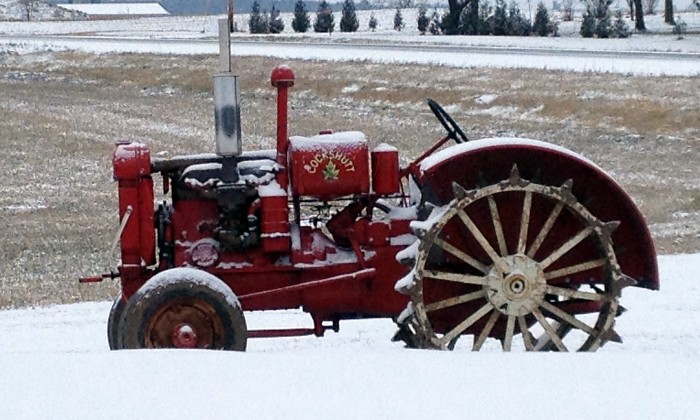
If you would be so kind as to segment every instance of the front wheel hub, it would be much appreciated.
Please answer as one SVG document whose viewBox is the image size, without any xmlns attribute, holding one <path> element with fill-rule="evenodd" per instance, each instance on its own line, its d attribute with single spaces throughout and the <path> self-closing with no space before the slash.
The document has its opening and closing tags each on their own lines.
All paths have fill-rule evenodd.
<svg viewBox="0 0 700 420">
<path fill-rule="evenodd" d="M 177 325 L 173 330 L 172 335 L 172 342 L 175 348 L 194 348 L 197 346 L 198 338 L 196 333 L 192 326 L 185 323 Z"/>
<path fill-rule="evenodd" d="M 546 282 L 543 270 L 540 264 L 534 260 L 524 255 L 512 255 L 499 258 L 498 263 L 493 265 L 486 278 L 486 283 L 483 287 L 486 293 L 487 298 L 496 309 L 505 315 L 520 316 L 529 314 L 541 304 L 545 297 Z"/>
</svg>

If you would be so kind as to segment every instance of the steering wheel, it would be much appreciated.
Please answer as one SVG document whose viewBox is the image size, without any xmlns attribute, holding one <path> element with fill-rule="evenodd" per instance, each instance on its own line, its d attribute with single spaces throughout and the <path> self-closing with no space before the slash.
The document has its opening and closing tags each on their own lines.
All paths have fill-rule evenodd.
<svg viewBox="0 0 700 420">
<path fill-rule="evenodd" d="M 469 141 L 469 140 L 463 131 L 446 111 L 435 101 L 429 98 L 427 101 L 429 107 L 436 117 L 447 131 L 447 137 L 452 138 L 457 144 Z"/>
</svg>

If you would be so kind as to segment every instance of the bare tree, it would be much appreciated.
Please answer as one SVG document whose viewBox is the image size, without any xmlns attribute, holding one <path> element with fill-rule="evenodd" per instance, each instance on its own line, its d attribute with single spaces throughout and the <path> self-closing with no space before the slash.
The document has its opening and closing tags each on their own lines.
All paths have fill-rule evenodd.
<svg viewBox="0 0 700 420">
<path fill-rule="evenodd" d="M 635 4 L 635 29 L 639 31 L 646 31 L 646 27 L 644 21 L 644 15 L 643 11 L 642 0 L 634 0 Z"/>
<path fill-rule="evenodd" d="M 38 0 L 19 0 L 19 3 L 24 7 L 25 13 L 25 19 L 26 21 L 30 21 L 35 10 L 35 5 L 37 1 Z"/>
<path fill-rule="evenodd" d="M 654 15 L 659 3 L 659 0 L 643 0 L 643 3 L 645 14 L 650 15 Z"/>
<path fill-rule="evenodd" d="M 562 3 L 562 20 L 565 21 L 571 21 L 573 20 L 574 12 L 573 8 L 574 2 L 574 0 L 563 0 Z"/>
<path fill-rule="evenodd" d="M 629 8 L 630 17 L 633 22 L 635 19 L 635 0 L 626 0 L 627 3 Z"/>
<path fill-rule="evenodd" d="M 664 9 L 664 19 L 665 23 L 673 25 L 675 22 L 673 16 L 673 1 L 671 0 L 665 0 Z"/>
</svg>

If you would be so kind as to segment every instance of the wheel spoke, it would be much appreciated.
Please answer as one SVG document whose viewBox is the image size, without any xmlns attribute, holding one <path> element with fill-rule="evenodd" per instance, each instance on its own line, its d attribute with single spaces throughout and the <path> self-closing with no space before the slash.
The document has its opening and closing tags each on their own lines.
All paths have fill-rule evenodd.
<svg viewBox="0 0 700 420">
<path fill-rule="evenodd" d="M 515 327 L 515 316 L 509 315 L 507 319 L 506 334 L 503 343 L 503 351 L 511 351 L 512 343 L 513 336 Z"/>
<path fill-rule="evenodd" d="M 494 310 L 488 320 L 486 324 L 479 335 L 475 340 L 473 346 L 472 351 L 479 351 L 488 336 L 493 328 L 496 322 L 500 315 L 499 311 Z"/>
<path fill-rule="evenodd" d="M 558 260 L 562 256 L 577 245 L 587 237 L 593 232 L 593 227 L 586 227 L 559 248 L 553 252 L 546 258 L 541 262 L 542 269 L 546 269 L 550 265 Z"/>
<path fill-rule="evenodd" d="M 479 229 L 463 210 L 458 212 L 458 216 L 491 259 L 494 264 L 498 266 L 502 265 L 501 260 L 499 256 Z M 499 267 L 500 271 L 504 271 L 503 268 Z"/>
<path fill-rule="evenodd" d="M 446 345 L 455 338 L 461 334 L 472 325 L 486 314 L 491 311 L 494 307 L 489 303 L 487 303 L 463 321 L 453 329 L 439 339 L 441 345 L 445 346 Z"/>
<path fill-rule="evenodd" d="M 545 223 L 527 253 L 530 258 L 534 258 L 534 256 L 539 249 L 542 244 L 550 231 L 564 206 L 564 202 L 558 202 L 556 206 L 553 209 Z"/>
<path fill-rule="evenodd" d="M 551 340 L 560 351 L 564 352 L 568 351 L 561 339 L 558 335 L 554 328 L 549 323 L 539 309 L 535 308 L 532 312 L 535 317 L 540 324 L 544 329 L 548 335 Z"/>
<path fill-rule="evenodd" d="M 487 267 L 483 264 L 477 260 L 460 250 L 454 246 L 439 238 L 435 238 L 433 243 L 444 250 L 485 274 L 489 271 Z"/>
<path fill-rule="evenodd" d="M 572 315 L 553 305 L 545 301 L 543 301 L 540 305 L 542 308 L 548 311 L 562 320 L 579 329 L 587 333 L 592 336 L 597 336 L 597 332 L 593 328 L 576 318 Z"/>
<path fill-rule="evenodd" d="M 532 336 L 529 330 L 524 316 L 517 316 L 519 326 L 526 350 L 531 351 L 534 349 L 533 340 Z"/>
<path fill-rule="evenodd" d="M 565 276 L 589 270 L 595 268 L 601 267 L 605 265 L 608 260 L 604 258 L 600 258 L 602 259 L 593 260 L 560 269 L 546 273 L 545 274 L 545 279 L 548 280 Z"/>
<path fill-rule="evenodd" d="M 477 285 L 484 286 L 488 280 L 484 277 L 448 272 L 439 271 L 431 270 L 423 270 L 423 276 L 428 278 L 466 284 Z"/>
<path fill-rule="evenodd" d="M 530 191 L 526 191 L 523 206 L 521 218 L 520 230 L 519 234 L 517 252 L 519 254 L 523 254 L 525 253 L 528 230 L 529 226 L 531 207 L 532 198 L 532 194 Z"/>
<path fill-rule="evenodd" d="M 493 196 L 489 194 L 488 200 L 491 216 L 493 223 L 497 239 L 500 255 L 504 256 L 508 254 L 508 252 L 504 234 L 497 205 Z"/>
<path fill-rule="evenodd" d="M 570 289 L 547 285 L 545 291 L 547 294 L 551 294 L 555 295 L 562 296 L 574 299 L 579 299 L 593 301 L 606 301 L 608 300 L 605 295 L 597 293 L 591 292 L 586 292 Z"/>
<path fill-rule="evenodd" d="M 472 301 L 484 297 L 484 293 L 483 289 L 475 292 L 470 293 L 450 298 L 432 303 L 425 306 L 425 311 L 429 312 L 450 307 Z"/>
</svg>

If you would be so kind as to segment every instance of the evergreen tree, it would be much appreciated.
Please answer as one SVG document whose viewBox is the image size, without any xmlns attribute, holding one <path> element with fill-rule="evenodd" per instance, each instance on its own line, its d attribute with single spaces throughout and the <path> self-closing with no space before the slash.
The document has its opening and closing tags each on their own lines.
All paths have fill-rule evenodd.
<svg viewBox="0 0 700 420">
<path fill-rule="evenodd" d="M 477 2 L 480 0 L 448 0 L 448 9 L 442 18 L 440 25 L 442 32 L 448 35 L 456 35 L 461 33 L 460 22 L 466 7 L 472 2 Z"/>
<path fill-rule="evenodd" d="M 331 8 L 326 0 L 322 0 L 318 7 L 316 18 L 314 25 L 314 31 L 318 33 L 329 33 L 333 32 L 335 24 L 334 21 L 334 17 Z"/>
<path fill-rule="evenodd" d="M 490 17 L 491 11 L 492 10 L 488 2 L 488 0 L 484 0 L 479 8 L 478 31 L 478 35 L 488 35 L 492 33 L 493 17 Z"/>
<path fill-rule="evenodd" d="M 440 27 L 443 34 L 450 35 L 460 35 L 460 30 L 459 24 L 461 13 L 457 14 L 451 13 L 448 9 L 442 16 L 440 23 Z M 473 0 L 471 1 L 477 1 Z"/>
<path fill-rule="evenodd" d="M 588 6 L 583 16 L 582 25 L 581 23 L 580 33 L 583 38 L 593 38 L 596 26 L 596 20 L 592 12 Z"/>
<path fill-rule="evenodd" d="M 369 29 L 373 32 L 375 31 L 378 23 L 373 13 L 372 12 L 368 23 L 368 25 Z"/>
<path fill-rule="evenodd" d="M 623 19 L 623 14 L 621 9 L 618 9 L 615 13 L 615 21 L 612 28 L 612 36 L 618 38 L 627 38 L 631 33 L 630 29 Z"/>
<path fill-rule="evenodd" d="M 599 18 L 595 27 L 595 33 L 598 38 L 609 38 L 612 24 L 611 23 L 610 16 L 611 15 L 607 14 L 600 19 Z"/>
<path fill-rule="evenodd" d="M 532 31 L 539 36 L 548 36 L 551 24 L 551 23 L 546 6 L 540 1 L 537 6 L 536 11 L 535 19 L 532 27 Z"/>
<path fill-rule="evenodd" d="M 429 30 L 432 35 L 439 35 L 441 32 L 441 22 L 439 14 L 437 10 L 438 9 L 435 9 L 430 20 L 429 26 Z"/>
<path fill-rule="evenodd" d="M 464 11 L 460 17 L 460 33 L 468 35 L 477 35 L 479 32 L 479 0 L 472 0 Z"/>
<path fill-rule="evenodd" d="M 257 0 L 255 0 L 252 6 L 252 10 L 249 19 L 249 27 L 250 33 L 255 34 L 269 33 L 269 22 L 267 18 L 264 13 L 261 13 L 260 6 Z"/>
<path fill-rule="evenodd" d="M 343 5 L 342 14 L 340 22 L 340 28 L 341 32 L 356 32 L 359 27 L 359 23 L 356 12 L 355 4 L 353 0 L 345 0 Z"/>
<path fill-rule="evenodd" d="M 505 0 L 497 0 L 493 18 L 493 24 L 492 31 L 493 35 L 508 35 L 508 21 Z"/>
<path fill-rule="evenodd" d="M 310 20 L 309 15 L 306 9 L 306 3 L 302 0 L 298 0 L 295 5 L 294 16 L 292 22 L 292 27 L 295 32 L 300 32 L 304 33 L 307 32 L 310 26 Z"/>
<path fill-rule="evenodd" d="M 419 8 L 417 20 L 417 28 L 421 35 L 423 35 L 427 32 L 430 22 L 430 18 L 427 17 L 427 10 L 423 4 Z"/>
<path fill-rule="evenodd" d="M 270 13 L 269 24 L 269 32 L 273 34 L 278 34 L 283 31 L 285 26 L 282 20 L 280 15 L 280 11 L 273 5 Z"/>
<path fill-rule="evenodd" d="M 397 6 L 394 18 L 394 30 L 399 31 L 403 30 L 404 24 L 400 6 L 399 8 Z"/>
<path fill-rule="evenodd" d="M 529 20 L 523 16 L 519 8 L 516 3 L 512 0 L 509 6 L 508 17 L 508 22 L 506 26 L 508 35 L 519 36 L 529 36 L 532 29 L 531 24 Z"/>
</svg>

